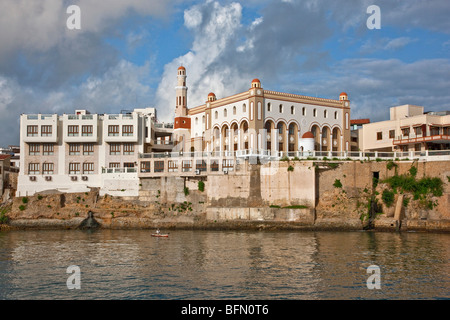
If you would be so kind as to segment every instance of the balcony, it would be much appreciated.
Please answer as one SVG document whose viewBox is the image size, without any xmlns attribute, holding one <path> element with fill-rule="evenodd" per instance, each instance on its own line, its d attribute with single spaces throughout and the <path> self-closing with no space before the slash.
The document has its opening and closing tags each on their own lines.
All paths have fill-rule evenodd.
<svg viewBox="0 0 450 320">
<path fill-rule="evenodd" d="M 21 115 L 21 132 L 22 140 L 27 143 L 58 143 L 58 115 L 34 114 L 29 115 Z"/>
<path fill-rule="evenodd" d="M 410 134 L 406 136 L 402 135 L 393 140 L 393 144 L 396 145 L 404 145 L 420 143 L 424 142 L 443 143 L 450 143 L 450 135 L 439 134 L 435 134 L 428 136 Z"/>
<path fill-rule="evenodd" d="M 126 142 L 134 143 L 138 142 L 138 117 L 134 114 L 112 114 L 104 116 L 103 131 L 103 138 L 105 142 L 112 143 L 117 142 L 115 143 Z M 132 126 L 132 129 L 129 127 Z"/>
<path fill-rule="evenodd" d="M 93 143 L 98 142 L 99 138 L 98 131 L 98 114 L 77 115 L 79 114 L 71 114 L 69 115 L 63 115 L 63 121 L 64 125 L 63 130 L 63 137 L 65 142 L 70 143 Z"/>
</svg>

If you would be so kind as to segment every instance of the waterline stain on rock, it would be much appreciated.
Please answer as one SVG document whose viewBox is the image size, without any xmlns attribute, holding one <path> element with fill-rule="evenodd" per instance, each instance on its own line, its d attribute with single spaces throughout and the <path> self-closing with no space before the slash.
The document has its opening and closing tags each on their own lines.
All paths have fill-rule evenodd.
<svg viewBox="0 0 450 320">
<path fill-rule="evenodd" d="M 80 229 L 95 229 L 100 227 L 100 224 L 95 220 L 94 215 L 92 211 L 89 211 L 88 214 L 88 218 L 82 221 L 78 227 Z"/>
</svg>

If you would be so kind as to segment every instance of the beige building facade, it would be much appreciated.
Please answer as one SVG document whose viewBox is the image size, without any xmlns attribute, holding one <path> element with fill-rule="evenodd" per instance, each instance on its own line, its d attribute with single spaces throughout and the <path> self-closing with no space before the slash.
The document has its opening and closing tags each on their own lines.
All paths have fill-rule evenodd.
<svg viewBox="0 0 450 320">
<path fill-rule="evenodd" d="M 227 97 L 219 98 L 213 93 L 208 94 L 203 105 L 187 108 L 186 68 L 180 67 L 178 71 L 178 81 L 176 89 L 176 100 L 174 134 L 174 142 L 178 150 L 191 151 L 222 152 L 233 154 L 269 154 L 273 155 L 299 151 L 305 151 L 301 140 L 312 133 L 314 139 L 313 150 L 320 151 L 336 151 L 340 152 L 350 150 L 350 102 L 346 93 L 342 92 L 337 100 L 312 97 L 266 90 L 259 79 L 255 79 L 250 83 L 250 87 L 247 91 Z"/>
<path fill-rule="evenodd" d="M 385 121 L 375 122 L 363 125 L 362 129 L 359 130 L 360 144 L 361 151 L 381 151 L 386 152 L 401 151 L 405 152 L 410 151 L 444 150 L 450 150 L 450 112 L 432 112 L 424 113 L 424 107 L 411 105 L 403 105 L 390 108 L 390 119 Z"/>
</svg>

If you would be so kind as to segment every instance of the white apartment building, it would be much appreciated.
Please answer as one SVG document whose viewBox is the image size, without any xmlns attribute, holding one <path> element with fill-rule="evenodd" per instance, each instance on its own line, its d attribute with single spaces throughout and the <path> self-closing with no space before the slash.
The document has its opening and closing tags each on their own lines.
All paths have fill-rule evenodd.
<svg viewBox="0 0 450 320">
<path fill-rule="evenodd" d="M 450 150 L 450 112 L 432 112 L 424 113 L 424 107 L 411 105 L 403 105 L 390 108 L 390 120 L 375 122 L 363 125 L 362 129 L 359 129 L 360 147 L 361 151 L 380 151 L 384 152 L 401 151 Z"/>
<path fill-rule="evenodd" d="M 173 125 L 157 123 L 155 108 L 144 108 L 118 114 L 91 114 L 86 110 L 76 110 L 74 114 L 54 115 L 37 114 L 33 115 L 20 115 L 20 148 L 21 152 L 17 196 L 29 195 L 50 190 L 56 190 L 62 192 L 85 192 L 93 188 L 101 188 L 101 193 L 125 196 L 136 196 L 139 188 L 138 168 L 138 155 L 144 152 L 167 151 L 171 149 L 171 137 Z"/>
</svg>

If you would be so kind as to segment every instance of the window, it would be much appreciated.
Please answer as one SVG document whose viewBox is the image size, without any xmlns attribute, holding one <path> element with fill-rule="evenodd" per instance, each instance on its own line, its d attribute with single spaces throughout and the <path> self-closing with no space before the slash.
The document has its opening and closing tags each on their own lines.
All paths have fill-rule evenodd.
<svg viewBox="0 0 450 320">
<path fill-rule="evenodd" d="M 79 126 L 75 125 L 69 125 L 68 128 L 68 136 L 78 136 L 79 134 Z"/>
<path fill-rule="evenodd" d="M 236 106 L 234 106 L 233 109 L 233 115 L 236 115 Z"/>
<path fill-rule="evenodd" d="M 178 161 L 174 160 L 169 160 L 168 163 L 168 171 L 171 172 L 178 172 Z"/>
<path fill-rule="evenodd" d="M 120 168 L 120 163 L 116 162 L 113 162 L 109 163 L 109 168 Z"/>
<path fill-rule="evenodd" d="M 395 138 L 395 130 L 390 130 L 389 133 L 389 138 L 391 139 Z"/>
<path fill-rule="evenodd" d="M 195 120 L 195 125 L 198 125 L 198 117 L 196 117 Z"/>
<path fill-rule="evenodd" d="M 218 119 L 218 111 L 215 111 L 215 119 Z"/>
<path fill-rule="evenodd" d="M 80 174 L 80 163 L 69 163 L 69 174 Z"/>
<path fill-rule="evenodd" d="M 28 168 L 28 174 L 32 175 L 33 174 L 39 174 L 40 172 L 40 164 L 38 163 L 29 163 Z"/>
<path fill-rule="evenodd" d="M 338 113 L 336 110 L 334 114 L 334 119 L 338 119 Z"/>
<path fill-rule="evenodd" d="M 430 127 L 430 135 L 432 136 L 439 135 L 439 127 L 431 126 Z M 409 128 L 408 130 L 408 135 L 409 133 Z M 404 135 L 406 135 L 405 133 Z M 403 129 L 402 130 L 403 132 Z"/>
<path fill-rule="evenodd" d="M 42 125 L 41 128 L 41 136 L 52 136 L 52 126 L 50 125 Z"/>
<path fill-rule="evenodd" d="M 210 165 L 211 171 L 216 172 L 214 171 L 219 171 L 219 165 L 218 160 L 211 160 Z"/>
<path fill-rule="evenodd" d="M 92 136 L 93 134 L 93 126 L 91 125 L 82 125 L 82 136 Z"/>
<path fill-rule="evenodd" d="M 283 113 L 283 107 L 280 103 L 279 108 L 279 113 Z"/>
<path fill-rule="evenodd" d="M 150 162 L 148 161 L 144 161 L 146 162 L 141 162 L 140 167 L 140 172 L 144 173 L 146 172 L 150 172 L 151 167 L 150 166 Z"/>
<path fill-rule="evenodd" d="M 46 175 L 52 175 L 54 172 L 54 164 L 52 163 L 43 163 L 43 174 Z"/>
<path fill-rule="evenodd" d="M 324 118 L 327 118 L 328 116 L 328 111 L 326 110 L 324 110 Z"/>
<path fill-rule="evenodd" d="M 122 128 L 122 135 L 125 136 L 133 136 L 133 125 L 123 125 Z"/>
<path fill-rule="evenodd" d="M 377 140 L 382 140 L 382 132 L 377 132 Z"/>
<path fill-rule="evenodd" d="M 405 136 L 409 136 L 410 129 L 408 126 L 408 128 L 404 128 L 400 129 L 402 130 L 402 134 Z"/>
<path fill-rule="evenodd" d="M 124 168 L 134 168 L 134 165 L 136 165 L 132 162 L 125 162 L 124 164 Z"/>
<path fill-rule="evenodd" d="M 202 124 L 205 124 L 205 116 L 202 116 Z"/>
<path fill-rule="evenodd" d="M 295 107 L 293 106 L 291 106 L 291 114 L 294 115 L 295 113 Z"/>
<path fill-rule="evenodd" d="M 113 143 L 111 144 L 110 145 L 110 155 L 120 155 L 121 151 L 121 145 L 118 143 Z"/>
<path fill-rule="evenodd" d="M 54 145 L 52 144 L 43 144 L 43 155 L 53 155 L 54 153 Z"/>
<path fill-rule="evenodd" d="M 164 161 L 155 161 L 154 164 L 154 172 L 164 172 Z"/>
<path fill-rule="evenodd" d="M 304 106 L 302 109 L 302 116 L 305 116 L 306 114 L 306 109 Z"/>
<path fill-rule="evenodd" d="M 192 160 L 183 160 L 182 163 L 182 171 L 184 172 L 188 172 L 192 170 Z"/>
<path fill-rule="evenodd" d="M 37 137 L 38 135 L 38 126 L 36 125 L 28 125 L 27 128 L 27 136 L 30 137 Z"/>
<path fill-rule="evenodd" d="M 80 155 L 80 144 L 69 144 L 69 155 Z"/>
<path fill-rule="evenodd" d="M 270 112 L 271 110 L 271 103 L 268 103 L 267 107 L 267 111 Z"/>
<path fill-rule="evenodd" d="M 40 153 L 40 144 L 29 144 L 29 155 L 39 155 Z"/>
<path fill-rule="evenodd" d="M 317 110 L 315 109 L 313 109 L 313 117 L 316 117 L 317 115 Z"/>
<path fill-rule="evenodd" d="M 108 128 L 108 136 L 119 136 L 119 125 L 109 125 Z"/>
<path fill-rule="evenodd" d="M 94 172 L 94 163 L 83 163 L 83 174 L 93 174 Z"/>
<path fill-rule="evenodd" d="M 227 117 L 227 109 L 224 109 L 224 117 Z"/>
<path fill-rule="evenodd" d="M 421 135 L 422 133 L 422 129 L 419 125 L 418 127 L 415 127 L 414 130 L 416 135 Z"/>
<path fill-rule="evenodd" d="M 129 143 L 125 143 L 123 147 L 123 154 L 126 155 L 130 155 L 134 154 L 134 144 Z"/>
<path fill-rule="evenodd" d="M 84 144 L 83 147 L 83 155 L 93 155 L 94 153 L 94 144 L 92 143 L 87 143 L 89 144 Z"/>
<path fill-rule="evenodd" d="M 246 113 L 246 104 L 244 103 L 242 107 L 243 113 Z"/>
</svg>

